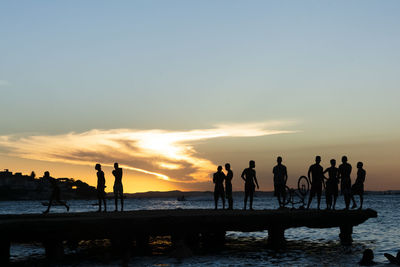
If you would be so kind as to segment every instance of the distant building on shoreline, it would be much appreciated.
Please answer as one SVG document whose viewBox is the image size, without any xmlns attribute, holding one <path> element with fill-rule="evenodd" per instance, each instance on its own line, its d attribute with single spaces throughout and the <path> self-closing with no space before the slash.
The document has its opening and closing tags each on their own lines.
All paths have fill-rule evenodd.
<svg viewBox="0 0 400 267">
<path fill-rule="evenodd" d="M 23 175 L 21 172 L 13 173 L 6 169 L 4 171 L 0 171 L 0 200 L 28 200 L 35 199 L 39 200 L 46 199 L 51 195 L 51 188 L 50 179 L 42 177 L 36 179 L 34 171 L 29 175 Z M 57 179 L 63 199 L 95 199 L 97 192 L 95 187 L 91 186 L 84 182 L 70 178 L 59 178 Z"/>
</svg>

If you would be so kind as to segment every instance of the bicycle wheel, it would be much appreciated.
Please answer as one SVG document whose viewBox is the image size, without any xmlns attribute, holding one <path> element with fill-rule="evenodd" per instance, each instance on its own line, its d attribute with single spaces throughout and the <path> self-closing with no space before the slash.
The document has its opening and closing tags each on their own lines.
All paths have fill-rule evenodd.
<svg viewBox="0 0 400 267">
<path fill-rule="evenodd" d="M 298 189 L 299 193 L 303 196 L 306 196 L 309 191 L 310 187 L 310 184 L 308 178 L 305 176 L 301 176 L 298 180 Z"/>
</svg>

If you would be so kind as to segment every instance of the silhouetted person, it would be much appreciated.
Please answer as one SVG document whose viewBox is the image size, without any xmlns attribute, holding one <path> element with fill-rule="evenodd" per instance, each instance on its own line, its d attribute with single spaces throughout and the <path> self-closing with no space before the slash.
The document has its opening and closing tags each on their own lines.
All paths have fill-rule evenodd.
<svg viewBox="0 0 400 267">
<path fill-rule="evenodd" d="M 339 167 L 339 178 L 341 182 L 341 192 L 344 197 L 346 209 L 347 210 L 349 209 L 351 196 L 351 180 L 350 175 L 352 170 L 352 166 L 348 163 L 347 162 L 348 160 L 346 156 L 342 156 L 342 163 Z"/>
<path fill-rule="evenodd" d="M 217 172 L 213 174 L 213 183 L 215 184 L 214 193 L 215 209 L 216 211 L 218 204 L 218 200 L 220 196 L 222 201 L 223 207 L 224 210 L 225 208 L 225 196 L 223 183 L 225 179 L 225 175 L 222 171 L 222 166 L 218 166 L 217 171 Z"/>
<path fill-rule="evenodd" d="M 315 195 L 316 193 L 318 202 L 317 204 L 317 208 L 320 209 L 320 203 L 322 191 L 322 186 L 324 178 L 323 172 L 323 168 L 320 164 L 321 160 L 321 156 L 316 156 L 315 161 L 316 163 L 310 166 L 308 172 L 308 178 L 310 179 L 311 183 L 311 189 L 307 206 L 307 209 L 309 209 L 312 199 Z"/>
<path fill-rule="evenodd" d="M 256 176 L 256 171 L 254 170 L 255 166 L 255 163 L 252 159 L 249 163 L 249 168 L 244 169 L 241 176 L 242 178 L 245 182 L 245 191 L 244 206 L 244 210 L 246 210 L 247 200 L 249 196 L 250 200 L 250 210 L 253 210 L 252 206 L 253 202 L 253 195 L 255 190 L 255 186 L 256 184 L 258 190 L 259 188 L 258 182 Z"/>
<path fill-rule="evenodd" d="M 393 255 L 386 253 L 384 253 L 384 256 L 389 260 L 391 264 L 399 265 L 400 267 L 400 250 L 399 250 L 395 258 Z"/>
<path fill-rule="evenodd" d="M 225 163 L 225 168 L 227 172 L 225 179 L 225 189 L 226 197 L 228 201 L 228 205 L 229 205 L 228 209 L 231 210 L 233 209 L 233 202 L 232 189 L 232 185 L 233 173 L 231 169 L 231 167 L 229 163 Z"/>
<path fill-rule="evenodd" d="M 50 182 L 52 187 L 52 192 L 48 205 L 47 209 L 42 213 L 47 214 L 50 210 L 51 206 L 53 203 L 54 202 L 58 203 L 66 207 L 68 213 L 69 209 L 69 207 L 65 202 L 60 200 L 60 189 L 58 186 L 57 180 L 51 177 L 48 171 L 47 170 L 44 174 L 43 178 L 47 178 Z"/>
<path fill-rule="evenodd" d="M 375 262 L 373 261 L 374 257 L 374 254 L 372 250 L 370 249 L 365 249 L 363 253 L 362 259 L 360 260 L 359 265 L 364 266 L 368 266 L 375 265 Z"/>
<path fill-rule="evenodd" d="M 360 199 L 360 205 L 359 209 L 362 209 L 363 204 L 364 184 L 366 175 L 366 171 L 363 168 L 363 164 L 362 162 L 358 162 L 357 165 L 358 170 L 357 172 L 357 176 L 356 180 L 351 189 L 352 193 L 353 208 L 355 208 L 357 205 L 354 198 L 354 195 L 359 195 Z"/>
<path fill-rule="evenodd" d="M 114 190 L 115 204 L 115 211 L 118 211 L 118 197 L 120 198 L 121 204 L 121 211 L 123 211 L 123 194 L 122 175 L 122 168 L 119 168 L 119 167 L 118 163 L 114 163 L 114 169 L 112 172 L 115 178 L 113 189 Z"/>
<path fill-rule="evenodd" d="M 106 213 L 106 205 L 105 180 L 104 172 L 101 169 L 101 165 L 96 163 L 95 168 L 97 171 L 97 194 L 99 205 L 99 206 L 98 212 L 101 212 L 102 200 L 104 204 L 104 210 Z"/>
<path fill-rule="evenodd" d="M 279 207 L 283 207 L 285 206 L 286 192 L 285 187 L 286 189 L 286 184 L 288 177 L 287 172 L 287 168 L 282 163 L 282 157 L 279 156 L 277 159 L 277 165 L 273 168 L 274 180 L 274 195 L 278 197 Z"/>
<path fill-rule="evenodd" d="M 336 160 L 331 158 L 330 163 L 331 163 L 331 167 L 327 168 L 324 172 L 324 174 L 328 172 L 329 177 L 326 183 L 326 189 L 325 194 L 326 192 L 326 198 L 327 208 L 328 210 L 332 208 L 335 210 L 335 207 L 338 195 L 338 185 L 339 181 L 338 176 L 338 169 L 336 166 Z M 333 206 L 332 203 L 332 197 L 333 199 Z"/>
</svg>

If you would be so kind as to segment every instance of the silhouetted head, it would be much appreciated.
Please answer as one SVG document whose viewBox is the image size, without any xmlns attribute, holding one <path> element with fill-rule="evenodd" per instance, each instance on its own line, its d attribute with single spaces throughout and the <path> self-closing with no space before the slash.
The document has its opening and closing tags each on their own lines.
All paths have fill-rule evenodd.
<svg viewBox="0 0 400 267">
<path fill-rule="evenodd" d="M 231 167 L 229 163 L 226 163 L 225 165 L 225 169 L 228 170 L 230 170 Z"/>
<path fill-rule="evenodd" d="M 343 156 L 342 159 L 342 163 L 347 163 L 347 160 L 348 162 L 347 156 Z"/>
<path fill-rule="evenodd" d="M 43 178 L 44 177 L 46 177 L 46 178 L 50 177 L 49 171 L 45 171 L 44 174 Z"/>
<path fill-rule="evenodd" d="M 316 156 L 315 161 L 318 165 L 321 161 L 321 157 L 320 156 Z"/>
<path fill-rule="evenodd" d="M 250 160 L 249 163 L 249 167 L 251 168 L 255 168 L 255 161 L 254 160 Z"/>
<path fill-rule="evenodd" d="M 357 164 L 357 168 L 362 168 L 363 167 L 363 163 L 362 162 L 358 162 Z"/>
<path fill-rule="evenodd" d="M 114 163 L 114 168 L 117 169 L 119 168 L 119 164 L 118 163 Z"/>
<path fill-rule="evenodd" d="M 336 164 L 336 160 L 335 159 L 331 159 L 330 162 L 332 167 L 334 167 Z"/>
<path fill-rule="evenodd" d="M 374 255 L 373 251 L 370 249 L 365 249 L 363 253 L 362 260 L 361 258 L 360 264 L 363 265 L 371 265 L 373 263 Z"/>
<path fill-rule="evenodd" d="M 282 158 L 283 157 L 279 156 L 277 158 L 277 163 L 280 164 L 282 163 Z"/>
<path fill-rule="evenodd" d="M 221 172 L 222 170 L 222 166 L 218 166 L 217 169 L 218 172 Z"/>
<path fill-rule="evenodd" d="M 96 170 L 100 171 L 101 170 L 101 166 L 98 162 L 95 166 L 95 170 Z"/>
</svg>

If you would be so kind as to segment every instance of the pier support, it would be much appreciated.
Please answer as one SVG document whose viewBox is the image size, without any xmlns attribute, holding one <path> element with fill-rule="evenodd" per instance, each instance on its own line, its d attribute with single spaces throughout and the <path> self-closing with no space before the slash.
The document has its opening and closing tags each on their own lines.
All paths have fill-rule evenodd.
<svg viewBox="0 0 400 267">
<path fill-rule="evenodd" d="M 340 232 L 339 236 L 342 245 L 351 245 L 353 240 L 352 237 L 353 227 L 350 225 L 344 225 L 340 226 Z"/>
<path fill-rule="evenodd" d="M 42 242 L 45 248 L 45 253 L 47 258 L 50 259 L 58 259 L 63 257 L 64 253 L 64 251 L 63 242 L 59 240 L 46 240 Z"/>
<path fill-rule="evenodd" d="M 201 235 L 203 244 L 208 247 L 214 248 L 223 246 L 225 243 L 225 238 L 226 232 L 221 230 L 220 231 L 216 231 L 203 233 Z"/>
<path fill-rule="evenodd" d="M 284 235 L 285 228 L 278 226 L 273 226 L 269 228 L 268 229 L 268 246 L 274 249 L 278 249 L 282 248 L 286 245 L 286 241 Z"/>
<path fill-rule="evenodd" d="M 9 262 L 10 254 L 10 241 L 8 240 L 1 240 L 0 243 L 0 263 L 2 263 L 4 264 Z"/>
<path fill-rule="evenodd" d="M 138 234 L 135 239 L 136 239 L 136 247 L 137 251 L 141 254 L 144 254 L 149 251 L 149 245 L 150 237 L 148 234 L 144 233 L 140 234 Z"/>
<path fill-rule="evenodd" d="M 172 256 L 179 258 L 190 257 L 193 255 L 193 250 L 197 249 L 199 245 L 199 233 L 187 232 L 183 232 L 185 233 L 175 233 L 171 235 L 171 241 L 174 248 L 174 251 L 172 252 Z"/>
</svg>

